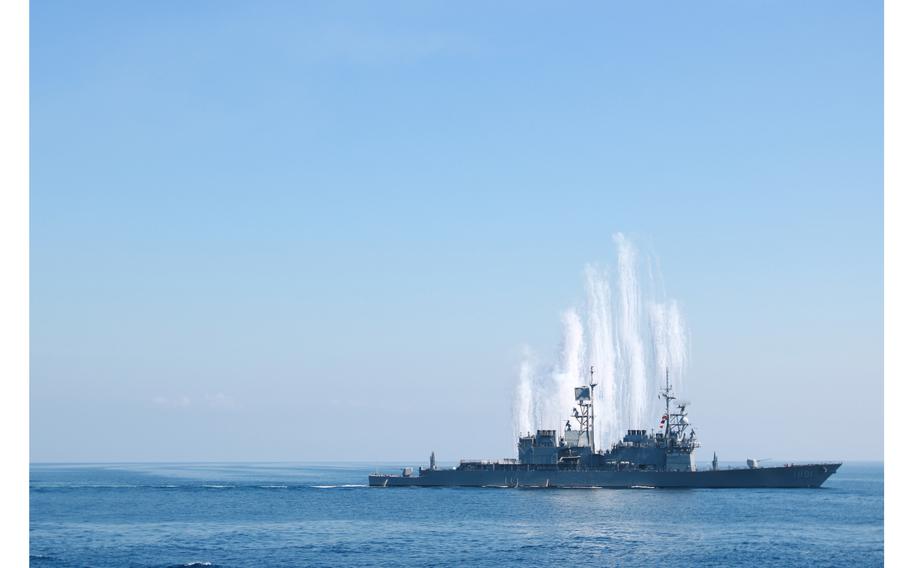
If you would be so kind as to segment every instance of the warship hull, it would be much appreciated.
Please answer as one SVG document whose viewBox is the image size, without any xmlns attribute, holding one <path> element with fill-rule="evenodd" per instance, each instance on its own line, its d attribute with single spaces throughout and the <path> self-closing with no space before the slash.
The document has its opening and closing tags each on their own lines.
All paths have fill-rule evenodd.
<svg viewBox="0 0 910 568">
<path fill-rule="evenodd" d="M 818 488 L 840 467 L 839 463 L 818 464 L 732 469 L 713 469 L 697 471 L 647 471 L 625 470 L 534 468 L 519 464 L 498 464 L 482 469 L 422 469 L 418 475 L 401 475 L 373 474 L 369 476 L 369 486 L 374 487 L 494 487 L 525 488 Z"/>
</svg>

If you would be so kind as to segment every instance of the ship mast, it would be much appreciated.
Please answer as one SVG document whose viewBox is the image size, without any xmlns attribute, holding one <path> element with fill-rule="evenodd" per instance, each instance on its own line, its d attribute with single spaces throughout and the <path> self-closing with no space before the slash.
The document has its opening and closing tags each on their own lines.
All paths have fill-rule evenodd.
<svg viewBox="0 0 910 568">
<path fill-rule="evenodd" d="M 661 397 L 665 398 L 666 405 L 665 416 L 666 420 L 665 435 L 667 446 L 669 449 L 671 425 L 670 406 L 670 401 L 675 399 L 676 397 L 671 394 L 671 389 L 669 381 L 669 370 L 667 366 L 666 371 L 666 379 L 665 388 L 660 395 Z"/>
<path fill-rule="evenodd" d="M 590 416 L 588 436 L 588 440 L 591 446 L 592 453 L 596 453 L 595 444 L 593 435 L 594 431 L 594 388 L 597 384 L 594 380 L 595 367 L 592 365 L 590 369 L 591 380 L 590 381 L 591 392 L 590 409 Z"/>
</svg>

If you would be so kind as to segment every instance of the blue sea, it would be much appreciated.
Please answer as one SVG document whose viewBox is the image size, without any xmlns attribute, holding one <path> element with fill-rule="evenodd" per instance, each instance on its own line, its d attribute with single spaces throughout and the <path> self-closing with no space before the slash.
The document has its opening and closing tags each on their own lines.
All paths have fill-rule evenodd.
<svg viewBox="0 0 910 568">
<path fill-rule="evenodd" d="M 764 490 L 559 489 L 366 488 L 367 474 L 376 467 L 353 464 L 176 464 L 32 465 L 30 483 L 30 560 L 33 567 L 168 567 L 191 566 L 250 567 L 315 566 L 564 566 L 572 564 L 610 566 L 875 566 L 883 564 L 883 464 L 846 464 L 820 489 Z"/>
</svg>

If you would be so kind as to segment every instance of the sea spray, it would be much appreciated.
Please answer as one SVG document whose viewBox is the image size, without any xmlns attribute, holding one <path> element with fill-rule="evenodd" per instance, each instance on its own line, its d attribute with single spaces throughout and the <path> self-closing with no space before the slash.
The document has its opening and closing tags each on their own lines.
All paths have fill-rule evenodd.
<svg viewBox="0 0 910 568">
<path fill-rule="evenodd" d="M 664 303 L 651 302 L 649 306 L 650 330 L 654 354 L 655 366 L 658 371 L 662 369 L 673 369 L 675 373 L 673 379 L 675 389 L 679 392 L 682 388 L 682 378 L 688 362 L 688 337 L 684 323 L 676 301 L 670 300 Z"/>
<path fill-rule="evenodd" d="M 574 387 L 590 381 L 589 368 L 595 367 L 595 443 L 602 449 L 620 439 L 626 428 L 652 429 L 657 426 L 660 411 L 657 399 L 658 389 L 662 386 L 665 370 L 669 369 L 677 394 L 682 390 L 682 380 L 688 361 L 688 334 L 678 302 L 657 292 L 660 274 L 651 258 L 647 258 L 647 268 L 644 286 L 640 280 L 640 257 L 632 242 L 621 233 L 612 236 L 616 249 L 616 270 L 589 263 L 584 269 L 585 299 L 582 312 L 572 307 L 562 314 L 563 336 L 554 365 L 540 365 L 529 348 L 524 351 L 513 405 L 514 429 L 522 433 L 544 428 L 561 430 L 571 413 Z"/>
<path fill-rule="evenodd" d="M 583 369 L 585 357 L 584 336 L 584 329 L 578 312 L 574 309 L 569 309 L 562 314 L 563 332 L 563 338 L 560 364 L 553 374 L 550 382 L 554 395 L 547 400 L 544 406 L 544 412 L 541 418 L 543 423 L 548 428 L 560 429 L 559 425 L 565 420 L 566 414 L 565 408 L 571 408 L 573 402 L 574 388 L 583 382 Z"/>
<path fill-rule="evenodd" d="M 640 288 L 638 284 L 637 253 L 631 243 L 620 232 L 613 236 L 617 249 L 619 300 L 618 326 L 621 373 L 625 380 L 620 382 L 622 393 L 621 400 L 628 409 L 629 428 L 640 428 L 643 423 L 648 399 L 648 387 L 645 375 L 645 358 L 643 342 L 640 332 Z"/>
<path fill-rule="evenodd" d="M 616 376 L 616 345 L 613 331 L 611 290 L 607 270 L 590 264 L 585 269 L 587 323 L 589 331 L 589 364 L 594 367 L 596 373 L 593 380 L 599 385 L 594 389 L 595 407 L 599 412 L 599 418 L 595 420 L 595 440 L 609 439 L 619 428 L 616 412 L 604 412 L 603 409 L 613 409 L 617 407 L 616 399 L 618 395 Z"/>
<path fill-rule="evenodd" d="M 536 406 L 538 399 L 533 395 L 537 386 L 534 382 L 535 378 L 535 358 L 529 347 L 525 346 L 522 353 L 522 360 L 519 371 L 519 378 L 514 401 L 515 428 L 513 434 L 513 440 L 521 434 L 533 430 L 539 418 L 539 412 Z"/>
</svg>

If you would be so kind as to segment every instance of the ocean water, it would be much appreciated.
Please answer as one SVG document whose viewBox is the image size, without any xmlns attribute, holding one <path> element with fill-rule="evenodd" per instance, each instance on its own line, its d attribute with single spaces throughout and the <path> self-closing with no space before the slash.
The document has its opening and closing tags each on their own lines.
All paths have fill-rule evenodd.
<svg viewBox="0 0 910 568">
<path fill-rule="evenodd" d="M 422 488 L 381 489 L 365 487 L 367 474 L 376 467 L 352 464 L 198 464 L 32 465 L 30 484 L 30 564 L 35 567 L 167 567 L 178 566 L 267 567 L 296 566 L 530 566 L 578 564 L 608 566 L 874 566 L 883 564 L 883 464 L 847 464 L 820 489 L 684 490 L 639 489 L 609 490 Z"/>
</svg>

